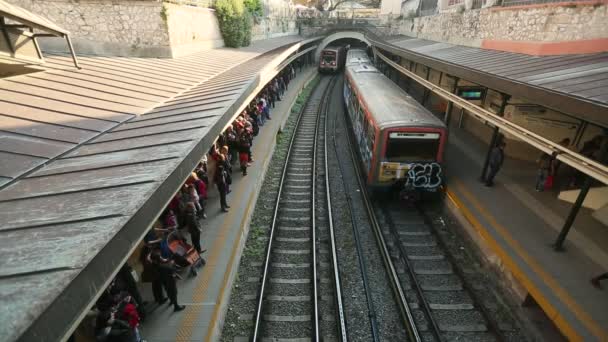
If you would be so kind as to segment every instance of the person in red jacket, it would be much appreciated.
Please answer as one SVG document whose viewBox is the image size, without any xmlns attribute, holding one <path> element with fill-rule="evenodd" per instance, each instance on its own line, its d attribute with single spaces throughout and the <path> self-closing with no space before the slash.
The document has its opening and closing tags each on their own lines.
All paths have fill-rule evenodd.
<svg viewBox="0 0 608 342">
<path fill-rule="evenodd" d="M 124 305 L 122 311 L 122 318 L 128 323 L 134 334 L 136 342 L 146 342 L 141 336 L 139 329 L 140 321 L 140 317 L 137 308 L 133 302 L 131 295 L 127 294 L 122 294 L 123 298 Z"/>
</svg>

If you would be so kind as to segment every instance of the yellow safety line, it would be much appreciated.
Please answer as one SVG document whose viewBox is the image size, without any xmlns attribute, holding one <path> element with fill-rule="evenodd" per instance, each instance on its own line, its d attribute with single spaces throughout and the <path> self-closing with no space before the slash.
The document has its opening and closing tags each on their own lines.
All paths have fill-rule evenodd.
<svg viewBox="0 0 608 342">
<path fill-rule="evenodd" d="M 221 226 L 221 231 L 223 232 L 214 243 L 211 248 L 212 250 L 207 260 L 207 267 L 203 273 L 193 293 L 192 300 L 193 303 L 203 302 L 210 282 L 210 279 L 214 272 L 217 259 L 224 247 L 224 243 L 227 236 L 226 231 L 234 219 L 235 215 L 230 215 Z M 176 335 L 176 341 L 190 341 L 194 327 L 203 306 L 199 305 L 188 306 Z M 211 270 L 208 268 L 214 268 Z"/>
<path fill-rule="evenodd" d="M 599 340 L 608 340 L 608 335 L 578 303 L 558 284 L 556 280 L 547 273 L 543 269 L 524 249 L 511 235 L 505 227 L 499 223 L 495 217 L 485 208 L 465 186 L 461 181 L 454 179 L 452 183 L 487 221 L 502 237 L 517 254 L 521 257 L 555 294 Z M 462 212 L 465 217 L 482 237 L 499 256 L 505 265 L 530 293 L 562 332 L 566 336 L 573 341 L 582 341 L 581 337 L 547 299 L 540 289 L 528 278 L 509 254 L 499 244 L 463 203 L 454 192 L 448 189 L 447 193 L 448 197 Z"/>
<path fill-rule="evenodd" d="M 229 286 L 228 282 L 230 277 L 228 276 L 231 274 L 234 260 L 238 246 L 243 236 L 243 231 L 245 227 L 245 222 L 247 218 L 250 211 L 254 196 L 254 192 L 253 190 L 248 199 L 248 203 L 244 214 L 243 215 L 240 225 L 239 235 L 235 240 L 232 247 L 232 252 L 228 264 L 227 268 L 225 272 L 219 297 L 220 302 L 216 303 L 210 323 L 208 329 L 205 341 L 210 341 L 212 336 L 215 325 L 216 325 L 220 307 L 221 307 L 221 301 L 223 297 L 225 289 Z"/>
</svg>

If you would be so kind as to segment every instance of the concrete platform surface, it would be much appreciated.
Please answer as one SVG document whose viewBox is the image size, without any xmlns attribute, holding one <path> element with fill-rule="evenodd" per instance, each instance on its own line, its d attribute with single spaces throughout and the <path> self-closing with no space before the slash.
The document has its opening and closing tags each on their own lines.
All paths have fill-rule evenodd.
<svg viewBox="0 0 608 342">
<path fill-rule="evenodd" d="M 142 335 L 148 342 L 175 341 L 212 341 L 219 340 L 223 318 L 228 302 L 233 279 L 236 273 L 249 222 L 267 166 L 272 156 L 276 139 L 276 134 L 287 118 L 292 104 L 303 87 L 316 73 L 316 67 L 310 67 L 302 70 L 291 83 L 281 102 L 277 102 L 271 113 L 272 120 L 266 122 L 253 142 L 253 156 L 255 161 L 248 171 L 248 175 L 244 177 L 234 167 L 233 182 L 227 201 L 231 207 L 228 213 L 220 212 L 219 195 L 214 185 L 210 187 L 206 211 L 208 218 L 201 221 L 203 225 L 202 247 L 208 251 L 204 255 L 207 263 L 194 278 L 185 277 L 178 281 L 178 302 L 187 306 L 184 311 L 175 313 L 170 305 L 149 304 L 150 313 L 142 325 Z M 150 284 L 142 284 L 142 294 L 149 302 L 153 298 Z"/>
<path fill-rule="evenodd" d="M 590 284 L 590 278 L 608 270 L 608 256 L 606 252 L 608 237 L 608 228 L 591 217 L 591 210 L 581 210 L 565 244 L 566 252 L 555 252 L 552 246 L 568 214 L 571 204 L 557 200 L 557 191 L 534 192 L 536 169 L 535 164 L 508 159 L 496 178 L 495 187 L 485 187 L 479 180 L 488 146 L 461 129 L 452 128 L 447 154 L 448 198 L 476 231 L 477 236 L 498 258 L 499 267 L 505 267 L 535 300 L 565 336 L 572 341 L 608 341 L 608 289 L 598 290 Z"/>
</svg>

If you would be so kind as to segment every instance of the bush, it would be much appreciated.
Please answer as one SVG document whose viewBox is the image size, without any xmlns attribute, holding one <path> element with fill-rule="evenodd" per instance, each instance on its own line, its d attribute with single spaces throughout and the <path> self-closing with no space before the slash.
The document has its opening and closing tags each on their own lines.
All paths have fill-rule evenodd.
<svg viewBox="0 0 608 342">
<path fill-rule="evenodd" d="M 244 5 L 246 10 L 248 10 L 251 15 L 255 17 L 259 17 L 263 16 L 263 11 L 262 4 L 260 0 L 244 0 Z"/>
<path fill-rule="evenodd" d="M 252 22 L 251 15 L 244 5 L 243 0 L 217 0 L 215 4 L 216 15 L 218 19 L 223 39 L 226 46 L 236 48 L 249 45 L 251 41 L 251 32 Z"/>
</svg>

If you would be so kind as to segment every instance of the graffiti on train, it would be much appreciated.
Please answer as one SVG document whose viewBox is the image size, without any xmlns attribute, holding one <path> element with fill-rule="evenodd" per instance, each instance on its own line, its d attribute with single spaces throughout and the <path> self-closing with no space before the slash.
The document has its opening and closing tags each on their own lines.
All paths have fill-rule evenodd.
<svg viewBox="0 0 608 342">
<path fill-rule="evenodd" d="M 441 174 L 442 170 L 440 165 L 434 162 L 432 163 L 424 163 L 426 164 L 419 163 L 410 165 L 410 168 L 406 177 L 406 186 L 417 188 L 435 188 L 441 185 L 442 179 Z"/>
</svg>

